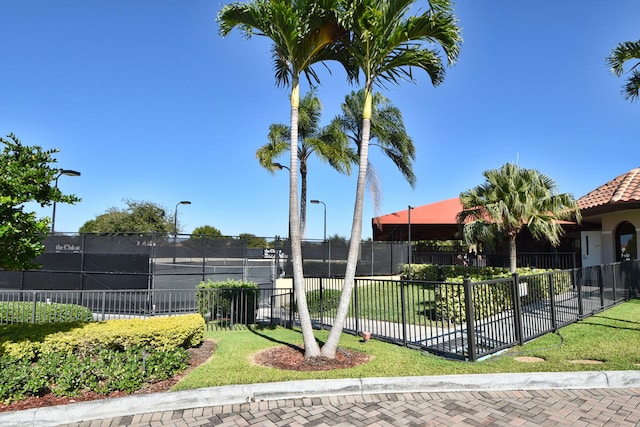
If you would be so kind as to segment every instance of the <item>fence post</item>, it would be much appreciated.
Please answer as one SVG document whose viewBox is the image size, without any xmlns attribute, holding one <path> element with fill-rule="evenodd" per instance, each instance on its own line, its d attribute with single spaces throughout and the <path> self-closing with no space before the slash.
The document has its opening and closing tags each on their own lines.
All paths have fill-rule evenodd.
<svg viewBox="0 0 640 427">
<path fill-rule="evenodd" d="M 580 318 L 583 316 L 584 312 L 583 306 L 582 289 L 583 278 L 586 272 L 587 271 L 583 268 L 581 272 L 581 279 L 579 280 L 574 280 L 574 286 L 577 292 L 578 308 L 578 314 Z M 577 269 L 575 269 L 574 272 L 574 278 L 577 274 Z"/>
<path fill-rule="evenodd" d="M 556 332 L 558 327 L 557 323 L 556 312 L 555 298 L 554 277 L 554 273 L 549 273 L 549 294 L 551 310 L 551 315 L 552 329 Z"/>
<path fill-rule="evenodd" d="M 475 362 L 477 359 L 476 340 L 475 331 L 475 317 L 472 287 L 471 278 L 465 278 L 463 283 L 465 303 L 466 318 L 468 349 L 467 348 L 468 357 L 471 362 Z"/>
<path fill-rule="evenodd" d="M 400 281 L 401 290 L 401 305 L 402 327 L 402 338 L 403 346 L 407 348 L 407 332 L 406 327 L 407 329 L 406 314 L 406 302 L 405 287 L 406 281 Z"/>
<path fill-rule="evenodd" d="M 354 277 L 353 299 L 355 318 L 355 329 L 356 333 L 360 333 L 360 323 L 359 319 L 360 319 L 359 309 L 358 288 L 359 288 L 358 283 L 358 279 Z"/>
<path fill-rule="evenodd" d="M 524 338 L 523 323 L 520 296 L 519 278 L 517 273 L 513 273 L 512 287 L 512 291 L 514 308 L 514 323 L 516 335 L 516 339 L 520 346 L 524 344 Z"/>
<path fill-rule="evenodd" d="M 103 290 L 101 294 L 102 295 L 101 314 L 101 320 L 104 321 L 106 316 L 105 317 L 106 305 L 106 291 Z"/>
<path fill-rule="evenodd" d="M 602 269 L 603 269 L 603 265 L 600 265 L 598 271 L 599 286 L 600 306 L 601 309 L 605 307 L 604 294 L 604 281 L 603 277 L 604 277 Z"/>
<path fill-rule="evenodd" d="M 294 320 L 294 309 L 295 297 L 295 293 L 292 289 L 289 294 L 290 296 L 290 301 L 289 308 L 290 306 L 289 313 L 289 320 L 290 318 L 289 324 L 289 328 L 292 329 L 293 328 Z"/>
<path fill-rule="evenodd" d="M 323 295 L 324 281 L 323 277 L 320 277 L 319 294 L 320 314 L 320 323 L 321 329 L 325 329 L 324 326 L 324 312 Z"/>
<path fill-rule="evenodd" d="M 612 279 L 612 295 L 614 303 L 616 300 L 617 302 L 617 282 L 616 278 L 617 278 L 615 274 L 613 274 L 611 275 Z"/>
<path fill-rule="evenodd" d="M 32 293 L 33 299 L 33 305 L 32 318 L 32 322 L 30 323 L 35 324 L 36 322 L 37 302 L 37 291 L 33 291 Z"/>
</svg>

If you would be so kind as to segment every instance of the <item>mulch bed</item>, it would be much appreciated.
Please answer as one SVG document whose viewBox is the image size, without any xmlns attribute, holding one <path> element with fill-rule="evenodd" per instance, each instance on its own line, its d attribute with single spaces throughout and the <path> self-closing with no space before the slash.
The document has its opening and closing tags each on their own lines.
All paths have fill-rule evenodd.
<svg viewBox="0 0 640 427">
<path fill-rule="evenodd" d="M 306 371 L 318 371 L 351 368 L 365 363 L 369 361 L 369 355 L 352 350 L 338 349 L 335 360 L 324 357 L 305 359 L 303 346 L 280 346 L 267 349 L 257 354 L 254 358 L 254 362 L 261 365 L 287 370 Z"/>
</svg>

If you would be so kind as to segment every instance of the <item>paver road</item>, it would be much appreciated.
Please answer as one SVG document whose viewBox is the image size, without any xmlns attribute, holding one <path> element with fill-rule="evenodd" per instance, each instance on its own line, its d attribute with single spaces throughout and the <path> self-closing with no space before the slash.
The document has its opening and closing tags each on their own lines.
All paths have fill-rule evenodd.
<svg viewBox="0 0 640 427">
<path fill-rule="evenodd" d="M 70 424 L 65 426 L 82 427 L 151 426 L 162 427 L 225 426 L 449 426 L 640 426 L 640 388 L 609 388 L 605 389 L 549 389 L 518 391 L 427 392 L 413 393 L 389 393 L 274 400 L 173 411 L 157 412 Z"/>
</svg>

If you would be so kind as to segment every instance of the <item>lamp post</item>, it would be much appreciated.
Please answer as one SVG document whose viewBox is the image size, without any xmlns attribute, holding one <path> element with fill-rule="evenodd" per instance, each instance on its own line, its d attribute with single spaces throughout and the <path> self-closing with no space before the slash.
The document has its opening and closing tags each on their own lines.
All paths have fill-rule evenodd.
<svg viewBox="0 0 640 427">
<path fill-rule="evenodd" d="M 285 169 L 289 171 L 290 173 L 290 168 L 286 166 L 279 163 L 271 163 L 271 166 L 280 170 Z M 288 233 L 288 239 L 290 239 L 291 235 L 291 227 L 290 220 L 289 218 Z"/>
<path fill-rule="evenodd" d="M 61 169 L 55 179 L 55 187 L 57 190 L 58 186 L 58 180 L 61 175 L 74 176 L 80 176 L 81 174 L 80 172 L 73 170 L 65 169 Z M 55 199 L 53 203 L 52 220 L 51 231 L 51 235 L 54 235 L 55 231 L 56 204 L 56 203 Z"/>
<path fill-rule="evenodd" d="M 408 277 L 410 280 L 412 275 L 411 272 L 412 251 L 411 234 L 411 210 L 414 208 L 410 205 L 408 205 Z"/>
<path fill-rule="evenodd" d="M 323 239 L 326 243 L 326 205 L 323 201 L 317 200 L 311 200 L 310 203 L 315 204 L 322 204 L 324 208 L 324 230 Z"/>
<path fill-rule="evenodd" d="M 330 257 L 330 247 L 327 241 L 326 234 L 326 204 L 322 201 L 315 199 L 310 201 L 310 203 L 315 204 L 322 204 L 324 209 L 323 208 L 324 213 L 323 230 L 323 243 L 327 246 L 327 250 L 329 254 L 329 259 Z M 329 278 L 331 275 L 331 262 L 329 262 L 327 274 Z M 326 262 L 326 257 L 325 260 Z"/>
<path fill-rule="evenodd" d="M 181 201 L 176 204 L 174 215 L 174 247 L 173 262 L 175 265 L 176 259 L 176 247 L 177 241 L 176 243 L 177 237 L 177 220 L 178 206 L 181 205 L 189 205 L 192 203 L 189 201 Z"/>
</svg>

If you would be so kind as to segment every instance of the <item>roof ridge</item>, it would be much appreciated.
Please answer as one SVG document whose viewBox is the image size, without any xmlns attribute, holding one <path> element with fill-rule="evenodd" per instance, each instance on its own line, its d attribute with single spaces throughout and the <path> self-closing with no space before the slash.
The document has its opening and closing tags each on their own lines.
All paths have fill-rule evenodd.
<svg viewBox="0 0 640 427">
<path fill-rule="evenodd" d="M 635 168 L 628 172 L 625 176 L 622 182 L 613 195 L 610 200 L 612 202 L 616 202 L 620 200 L 623 196 L 629 186 L 640 172 L 640 168 Z"/>
</svg>

